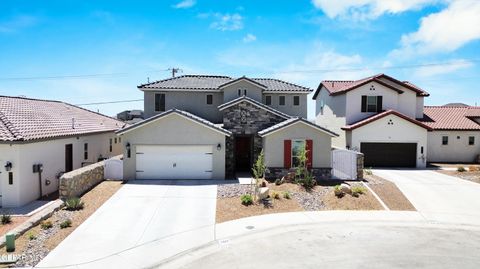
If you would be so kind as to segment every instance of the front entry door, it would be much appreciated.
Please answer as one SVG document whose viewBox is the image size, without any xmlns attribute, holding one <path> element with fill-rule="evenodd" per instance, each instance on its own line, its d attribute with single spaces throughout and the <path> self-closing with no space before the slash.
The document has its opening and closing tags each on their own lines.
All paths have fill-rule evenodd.
<svg viewBox="0 0 480 269">
<path fill-rule="evenodd" d="M 236 171 L 250 171 L 251 169 L 251 151 L 252 145 L 251 141 L 252 141 L 251 137 L 236 137 L 235 140 L 235 156 Z"/>
<path fill-rule="evenodd" d="M 66 144 L 65 147 L 65 172 L 69 172 L 73 170 L 73 145 L 71 144 Z"/>
</svg>

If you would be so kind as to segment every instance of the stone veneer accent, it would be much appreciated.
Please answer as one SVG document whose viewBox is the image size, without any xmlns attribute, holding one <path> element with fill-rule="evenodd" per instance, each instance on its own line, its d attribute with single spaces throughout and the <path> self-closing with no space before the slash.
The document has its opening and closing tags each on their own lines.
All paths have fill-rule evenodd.
<svg viewBox="0 0 480 269">
<path fill-rule="evenodd" d="M 361 180 L 364 179 L 364 155 L 362 154 L 358 154 L 357 157 L 357 179 Z"/>
<path fill-rule="evenodd" d="M 295 172 L 295 168 L 289 168 L 291 169 L 280 167 L 268 167 L 266 172 L 265 177 L 267 180 L 271 180 L 280 179 L 285 176 L 289 173 L 291 172 Z M 331 168 L 311 168 L 310 172 L 312 172 L 314 177 L 318 180 L 330 180 L 332 179 L 331 174 Z"/>
<path fill-rule="evenodd" d="M 267 128 L 283 121 L 286 119 L 261 108 L 253 105 L 247 102 L 241 102 L 223 111 L 223 128 L 232 132 L 232 136 L 226 138 L 226 173 L 227 177 L 232 177 L 235 173 L 235 136 L 253 136 L 253 160 L 255 160 L 260 153 L 262 146 L 262 138 L 257 135 L 257 132 Z"/>
<path fill-rule="evenodd" d="M 61 199 L 64 199 L 72 197 L 78 197 L 80 196 L 104 180 L 104 169 L 105 165 L 104 160 L 72 171 L 64 174 L 60 177 L 59 190 L 59 195 Z M 122 156 L 116 156 L 115 158 L 119 158 Z"/>
</svg>

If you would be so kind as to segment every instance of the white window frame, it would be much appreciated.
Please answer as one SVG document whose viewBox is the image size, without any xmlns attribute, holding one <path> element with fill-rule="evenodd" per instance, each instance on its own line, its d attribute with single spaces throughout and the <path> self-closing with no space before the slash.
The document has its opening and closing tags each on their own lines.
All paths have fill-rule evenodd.
<svg viewBox="0 0 480 269">
<path fill-rule="evenodd" d="M 306 139 L 292 139 L 291 142 L 291 165 L 292 167 L 296 167 L 294 163 L 294 158 L 298 158 L 298 156 L 294 156 L 293 152 L 294 150 L 294 146 L 296 142 L 300 142 L 303 143 L 303 146 L 306 147 Z"/>
</svg>

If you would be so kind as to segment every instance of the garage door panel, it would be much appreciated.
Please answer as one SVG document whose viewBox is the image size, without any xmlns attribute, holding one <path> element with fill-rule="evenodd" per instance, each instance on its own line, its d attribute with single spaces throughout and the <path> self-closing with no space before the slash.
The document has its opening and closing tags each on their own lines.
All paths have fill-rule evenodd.
<svg viewBox="0 0 480 269">
<path fill-rule="evenodd" d="M 416 167 L 416 163 L 417 143 L 361 143 L 361 151 L 365 157 L 364 163 L 365 167 Z"/>
<path fill-rule="evenodd" d="M 213 163 L 212 146 L 155 146 L 137 146 L 137 159 L 136 161 L 137 179 L 211 179 L 212 175 Z"/>
</svg>

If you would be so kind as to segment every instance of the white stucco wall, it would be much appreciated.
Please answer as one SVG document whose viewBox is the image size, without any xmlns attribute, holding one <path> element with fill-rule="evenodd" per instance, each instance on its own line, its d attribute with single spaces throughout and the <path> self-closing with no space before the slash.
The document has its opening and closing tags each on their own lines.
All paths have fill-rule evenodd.
<svg viewBox="0 0 480 269">
<path fill-rule="evenodd" d="M 239 97 L 238 92 L 239 88 L 241 91 L 242 97 L 243 95 L 243 90 L 246 89 L 247 91 L 247 96 L 259 102 L 262 102 L 262 92 L 263 90 L 258 86 L 248 81 L 242 80 L 240 80 L 235 83 L 228 85 L 227 87 L 223 88 L 223 93 L 224 103 L 235 99 Z"/>
<path fill-rule="evenodd" d="M 213 179 L 225 179 L 225 135 L 179 115 L 175 114 L 171 114 L 146 124 L 138 128 L 120 135 L 122 137 L 124 160 L 123 159 L 124 171 L 124 179 L 128 180 L 135 179 L 136 175 L 136 145 L 210 145 L 214 146 L 213 157 Z M 127 158 L 127 153 L 125 147 L 126 143 L 130 143 L 131 147 L 131 157 Z M 216 149 L 217 144 L 221 144 L 221 151 Z"/>
<path fill-rule="evenodd" d="M 306 139 L 311 139 L 313 144 L 313 161 L 312 163 L 314 168 L 331 168 L 331 137 L 330 135 L 317 130 L 303 123 L 298 122 L 286 128 L 272 133 L 264 137 L 263 138 L 263 142 L 265 157 L 265 163 L 267 167 L 284 167 L 284 140 Z"/>
<path fill-rule="evenodd" d="M 340 136 L 332 138 L 332 145 L 338 147 L 344 148 L 346 145 L 346 139 L 345 132 L 341 128 L 346 125 L 346 118 L 345 114 L 346 110 L 346 95 L 330 96 L 327 90 L 323 88 L 320 92 L 315 100 L 316 108 L 316 116 L 315 121 L 317 125 L 324 127 L 338 134 Z"/>
<path fill-rule="evenodd" d="M 428 133 L 428 149 L 429 153 L 428 158 L 428 162 L 439 162 L 462 163 L 470 163 L 475 160 L 476 156 L 480 154 L 480 131 L 434 131 Z M 468 145 L 468 136 L 475 136 L 475 145 Z M 448 145 L 442 145 L 442 136 L 449 136 L 449 141 Z"/>
<path fill-rule="evenodd" d="M 390 115 L 356 129 L 349 131 L 349 140 L 346 145 L 352 148 L 359 151 L 361 142 L 401 143 L 417 143 L 417 167 L 422 168 L 426 167 L 426 158 L 428 158 L 427 135 L 428 131 L 421 127 L 399 117 L 394 115 Z M 421 152 L 421 146 L 424 150 L 423 159 Z M 392 120 L 393 125 L 388 124 L 389 120 Z"/>
<path fill-rule="evenodd" d="M 35 164 L 43 164 L 42 181 L 43 195 L 58 191 L 58 180 L 55 176 L 60 172 L 65 172 L 65 144 L 72 144 L 73 148 L 73 169 L 81 168 L 83 162 L 91 163 L 96 162 L 99 157 L 111 157 L 121 154 L 121 145 L 117 138 L 117 144 L 113 143 L 113 151 L 109 152 L 109 138 L 115 139 L 116 135 L 113 132 L 101 134 L 66 138 L 61 139 L 47 140 L 31 143 L 5 144 L 0 144 L 0 189 L 2 196 L 2 207 L 17 207 L 40 198 L 38 173 L 33 173 L 32 166 Z M 13 166 L 13 184 L 9 186 L 8 177 L 8 172 L 6 172 L 4 166 L 6 161 L 12 162 Z M 84 160 L 84 143 L 88 143 L 88 159 Z M 47 186 L 46 183 L 47 179 L 52 183 Z"/>
<path fill-rule="evenodd" d="M 265 101 L 266 96 L 271 96 L 271 103 L 270 107 L 292 116 L 301 117 L 307 119 L 307 107 L 308 103 L 307 94 L 293 93 L 295 94 L 285 93 L 264 93 L 262 103 L 266 104 Z M 279 96 L 285 96 L 285 105 L 279 105 Z M 299 96 L 300 102 L 298 106 L 294 106 L 294 96 Z"/>
</svg>

